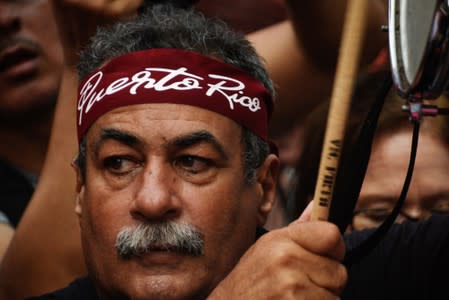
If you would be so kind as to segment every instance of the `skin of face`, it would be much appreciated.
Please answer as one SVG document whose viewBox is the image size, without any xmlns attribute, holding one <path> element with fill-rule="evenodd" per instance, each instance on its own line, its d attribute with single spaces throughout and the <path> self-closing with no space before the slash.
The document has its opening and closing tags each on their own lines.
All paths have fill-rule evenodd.
<svg viewBox="0 0 449 300">
<path fill-rule="evenodd" d="M 256 183 L 251 185 L 244 181 L 241 154 L 241 129 L 234 121 L 213 112 L 192 106 L 172 104 L 141 104 L 117 108 L 101 116 L 87 132 L 87 157 L 86 180 L 83 184 L 78 177 L 78 190 L 76 211 L 80 219 L 83 248 L 89 273 L 94 279 L 100 295 L 107 299 L 117 296 L 127 299 L 204 299 L 232 268 L 244 252 L 255 240 L 255 228 L 263 224 L 273 204 L 275 192 L 275 184 L 279 162 L 276 156 L 270 154 L 258 171 Z M 126 226 L 136 226 L 142 222 L 159 222 L 169 220 L 193 225 L 204 235 L 204 255 L 196 257 L 174 252 L 155 252 L 125 260 L 117 256 L 114 245 L 118 231 Z M 104 135 L 112 130 L 133 137 L 131 142 Z M 193 133 L 207 133 L 211 138 L 192 139 Z"/>
<path fill-rule="evenodd" d="M 378 208 L 393 207 L 400 195 L 409 161 L 412 135 L 411 130 L 402 130 L 392 134 L 384 134 L 374 140 L 372 153 L 356 209 L 365 208 Z M 426 131 L 422 131 L 420 135 L 412 181 L 402 210 L 409 216 L 420 218 L 423 209 L 431 209 L 432 207 L 449 205 L 449 187 L 448 183 L 449 169 L 449 146 L 435 136 L 430 134 Z"/>
<path fill-rule="evenodd" d="M 0 100 L 0 114 L 13 120 L 17 118 L 35 118 L 41 115 L 33 112 L 48 111 L 48 107 L 53 107 L 56 101 L 62 68 L 63 56 L 56 25 L 49 1 L 45 0 L 0 0 L 0 89 L 2 93 Z"/>
</svg>

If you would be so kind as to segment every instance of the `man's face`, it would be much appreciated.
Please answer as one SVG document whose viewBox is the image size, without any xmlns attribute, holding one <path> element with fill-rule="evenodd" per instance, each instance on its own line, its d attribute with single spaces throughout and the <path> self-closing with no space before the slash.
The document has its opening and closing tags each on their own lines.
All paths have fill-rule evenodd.
<svg viewBox="0 0 449 300">
<path fill-rule="evenodd" d="M 118 295 L 135 299 L 203 299 L 231 269 L 243 253 L 255 240 L 256 225 L 262 225 L 271 206 L 274 195 L 274 183 L 260 174 L 269 167 L 270 155 L 258 172 L 258 178 L 255 184 L 248 184 L 243 177 L 241 130 L 236 123 L 221 115 L 196 107 L 172 104 L 141 104 L 114 109 L 99 118 L 89 130 L 86 136 L 87 154 L 85 183 L 80 183 L 77 205 L 87 266 L 100 291 L 106 298 Z M 115 247 L 118 234 L 125 228 L 135 229 L 139 224 L 157 225 L 164 224 L 169 221 L 182 226 L 188 225 L 199 233 L 204 245 L 196 256 L 174 248 L 163 238 L 135 252 L 120 256 Z"/>
<path fill-rule="evenodd" d="M 0 88 L 2 94 L 0 98 L 0 117 L 13 120 L 17 118 L 28 118 L 39 115 L 31 112 L 40 112 L 52 110 L 56 99 L 61 75 L 63 57 L 56 26 L 49 2 L 45 0 L 0 0 Z"/>
<path fill-rule="evenodd" d="M 396 203 L 402 188 L 408 166 L 411 146 L 411 131 L 402 130 L 397 133 L 382 135 L 374 140 L 373 148 L 365 179 L 356 208 L 356 210 L 365 209 L 373 209 L 371 218 L 358 217 L 358 229 L 378 226 L 387 214 L 384 212 L 390 212 Z M 449 212 L 449 187 L 447 183 L 449 174 L 449 147 L 438 138 L 423 131 L 420 136 L 414 171 L 408 194 L 402 210 L 404 214 L 412 218 L 419 219 L 427 216 L 427 212 L 433 211 L 438 212 Z M 398 221 L 404 220 L 401 216 Z"/>
</svg>

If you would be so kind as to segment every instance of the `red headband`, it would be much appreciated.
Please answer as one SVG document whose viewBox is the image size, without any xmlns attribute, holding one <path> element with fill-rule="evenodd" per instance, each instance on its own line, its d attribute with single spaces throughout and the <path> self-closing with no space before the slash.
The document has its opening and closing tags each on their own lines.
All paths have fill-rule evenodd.
<svg viewBox="0 0 449 300">
<path fill-rule="evenodd" d="M 112 109 L 123 106 L 147 103 L 170 103 L 191 105 L 203 108 L 224 115 L 245 127 L 268 142 L 268 122 L 272 100 L 270 93 L 260 82 L 238 68 L 209 57 L 188 51 L 176 49 L 159 48 L 129 53 L 111 60 L 104 66 L 81 81 L 79 89 L 77 122 L 78 138 L 80 140 L 95 120 Z"/>
</svg>

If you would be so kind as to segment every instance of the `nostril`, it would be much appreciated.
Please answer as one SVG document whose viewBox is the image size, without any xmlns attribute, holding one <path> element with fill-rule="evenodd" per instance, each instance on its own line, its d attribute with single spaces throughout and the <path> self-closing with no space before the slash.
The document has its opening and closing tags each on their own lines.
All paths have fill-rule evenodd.
<svg viewBox="0 0 449 300">
<path fill-rule="evenodd" d="M 168 220 L 172 220 L 177 218 L 180 214 L 178 210 L 174 209 L 170 209 L 160 213 L 149 213 L 146 211 L 138 210 L 134 210 L 130 211 L 130 214 L 132 218 L 141 222 L 164 222 Z"/>
<path fill-rule="evenodd" d="M 18 17 L 14 14 L 9 13 L 1 11 L 0 12 L 0 30 L 3 32 L 12 32 L 16 31 L 20 29 L 20 21 Z"/>
<path fill-rule="evenodd" d="M 11 24 L 12 31 L 13 30 L 18 30 L 20 28 L 20 24 L 19 19 L 15 18 L 14 19 Z"/>
</svg>

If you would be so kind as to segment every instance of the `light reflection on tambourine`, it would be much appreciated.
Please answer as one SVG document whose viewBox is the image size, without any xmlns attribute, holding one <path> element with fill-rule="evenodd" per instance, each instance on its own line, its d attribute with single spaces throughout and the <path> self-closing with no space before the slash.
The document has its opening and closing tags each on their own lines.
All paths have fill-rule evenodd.
<svg viewBox="0 0 449 300">
<path fill-rule="evenodd" d="M 438 0 L 389 0 L 389 18 L 388 23 L 390 59 L 394 84 L 400 96 L 406 99 L 436 99 L 448 89 L 449 75 L 449 16 L 448 1 Z"/>
</svg>

